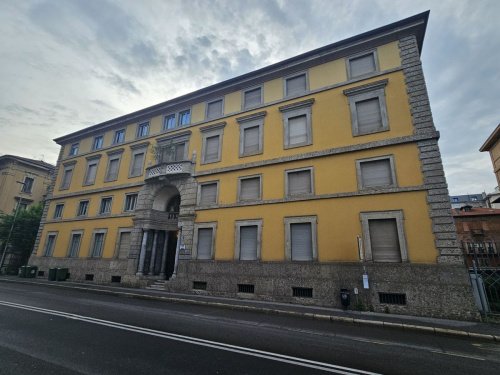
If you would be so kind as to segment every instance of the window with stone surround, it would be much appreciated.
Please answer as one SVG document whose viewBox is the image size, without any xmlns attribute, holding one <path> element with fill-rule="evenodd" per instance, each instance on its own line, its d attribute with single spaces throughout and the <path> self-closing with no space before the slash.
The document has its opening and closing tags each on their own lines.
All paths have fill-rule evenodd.
<svg viewBox="0 0 500 375">
<path fill-rule="evenodd" d="M 289 197 L 311 195 L 314 193 L 313 172 L 313 167 L 306 167 L 308 168 L 303 168 L 285 171 L 286 178 L 285 179 L 285 184 L 286 196 Z"/>
<path fill-rule="evenodd" d="M 358 186 L 359 190 L 373 188 L 384 188 L 397 186 L 394 162 L 394 158 L 391 154 L 387 156 L 383 156 L 371 158 L 356 160 L 356 167 L 358 182 Z"/>
<path fill-rule="evenodd" d="M 236 221 L 235 226 L 235 260 L 250 261 L 260 259 L 261 249 L 262 220 L 246 220 L 242 221 Z"/>
<path fill-rule="evenodd" d="M 285 254 L 287 260 L 296 261 L 313 261 L 317 260 L 317 216 L 308 216 L 306 217 L 288 217 L 284 219 L 285 227 Z"/>
<path fill-rule="evenodd" d="M 217 204 L 218 198 L 219 181 L 211 181 L 209 182 L 203 182 L 198 185 L 198 206 L 212 205 Z"/>
<path fill-rule="evenodd" d="M 247 109 L 252 108 L 258 106 L 263 103 L 262 102 L 262 87 L 258 87 L 254 88 L 248 89 L 243 92 L 243 109 Z"/>
<path fill-rule="evenodd" d="M 99 156 L 88 158 L 87 157 L 87 161 L 86 174 L 85 174 L 83 186 L 91 185 L 95 183 L 98 167 L 99 162 L 101 155 L 97 155 Z"/>
<path fill-rule="evenodd" d="M 224 102 L 222 98 L 220 99 L 214 100 L 206 103 L 206 119 L 214 119 L 222 116 L 223 114 L 223 108 Z"/>
<path fill-rule="evenodd" d="M 366 51 L 359 54 L 354 55 L 347 58 L 347 65 L 348 77 L 351 78 L 360 77 L 378 71 L 377 55 L 375 50 L 371 51 Z"/>
<path fill-rule="evenodd" d="M 93 233 L 91 244 L 90 255 L 90 257 L 95 258 L 101 258 L 103 254 L 104 247 L 106 234 L 107 234 L 107 229 L 96 229 Z"/>
<path fill-rule="evenodd" d="M 284 130 L 284 149 L 303 146 L 312 144 L 312 106 L 314 102 L 314 98 L 308 100 L 279 107 L 279 109 L 282 113 Z"/>
<path fill-rule="evenodd" d="M 283 80 L 285 81 L 284 87 L 285 93 L 285 97 L 297 96 L 298 95 L 305 94 L 308 90 L 307 73 L 303 73 L 295 74 L 295 75 L 287 77 Z"/>
<path fill-rule="evenodd" d="M 193 253 L 192 255 L 193 259 L 198 259 L 203 260 L 213 259 L 215 252 L 215 239 L 217 223 L 200 223 L 199 224 L 195 224 L 194 229 Z"/>
<path fill-rule="evenodd" d="M 47 235 L 45 243 L 43 256 L 48 257 L 52 256 L 54 250 L 58 232 L 48 232 Z"/>
<path fill-rule="evenodd" d="M 83 234 L 83 231 L 79 230 L 81 231 L 72 231 L 69 246 L 68 253 L 68 257 L 78 257 L 80 249 L 81 242 Z"/>
<path fill-rule="evenodd" d="M 217 162 L 221 161 L 222 145 L 222 139 L 224 130 L 225 122 L 219 124 L 213 125 L 200 129 L 202 136 L 202 147 L 201 164 L 205 164 Z"/>
<path fill-rule="evenodd" d="M 254 201 L 261 200 L 262 183 L 262 179 L 261 175 L 254 175 L 252 176 L 246 176 L 238 178 L 238 201 Z"/>
</svg>

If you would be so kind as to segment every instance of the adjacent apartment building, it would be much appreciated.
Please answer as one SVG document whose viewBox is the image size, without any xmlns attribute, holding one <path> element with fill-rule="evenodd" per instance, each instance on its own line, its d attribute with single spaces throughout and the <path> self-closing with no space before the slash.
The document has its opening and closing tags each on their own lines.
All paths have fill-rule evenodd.
<svg viewBox="0 0 500 375">
<path fill-rule="evenodd" d="M 71 279 L 141 286 L 155 283 L 166 290 L 333 306 L 340 306 L 339 290 L 348 289 L 359 308 L 432 316 L 474 318 L 477 313 L 470 292 L 470 285 L 458 244 L 438 144 L 439 134 L 434 127 L 420 60 L 428 16 L 426 12 L 312 51 L 168 101 L 55 139 L 61 147 L 56 174 L 31 262 L 46 271 L 50 267 L 69 267 Z"/>
</svg>

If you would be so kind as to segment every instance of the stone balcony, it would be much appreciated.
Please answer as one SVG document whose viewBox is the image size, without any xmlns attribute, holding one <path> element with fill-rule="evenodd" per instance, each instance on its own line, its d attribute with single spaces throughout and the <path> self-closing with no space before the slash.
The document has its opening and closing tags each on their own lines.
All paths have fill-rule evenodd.
<svg viewBox="0 0 500 375">
<path fill-rule="evenodd" d="M 145 180 L 148 180 L 165 176 L 166 177 L 176 177 L 184 175 L 185 176 L 191 176 L 193 172 L 193 163 L 187 159 L 186 161 L 166 162 L 161 163 L 146 169 L 146 175 Z"/>
</svg>

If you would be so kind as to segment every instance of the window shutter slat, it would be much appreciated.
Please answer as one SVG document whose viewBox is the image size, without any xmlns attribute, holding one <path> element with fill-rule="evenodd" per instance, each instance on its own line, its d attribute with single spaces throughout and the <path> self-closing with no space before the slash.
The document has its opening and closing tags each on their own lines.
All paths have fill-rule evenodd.
<svg viewBox="0 0 500 375">
<path fill-rule="evenodd" d="M 362 181 L 362 186 L 367 187 L 388 186 L 393 184 L 390 163 L 389 158 L 384 160 L 379 160 L 367 162 L 362 162 L 360 165 L 361 169 Z"/>
<path fill-rule="evenodd" d="M 213 118 L 218 117 L 222 115 L 222 101 L 218 101 L 216 102 L 208 103 L 207 108 L 207 117 L 209 118 Z"/>
<path fill-rule="evenodd" d="M 376 70 L 374 58 L 373 54 L 366 55 L 356 58 L 350 60 L 350 73 L 351 77 L 354 77 L 366 74 L 372 72 Z"/>
<path fill-rule="evenodd" d="M 305 92 L 306 90 L 306 76 L 304 75 L 299 75 L 301 76 L 294 77 L 286 80 L 286 84 L 287 94 L 288 96 L 300 94 Z"/>
<path fill-rule="evenodd" d="M 259 88 L 245 92 L 244 96 L 244 100 L 245 106 L 246 108 L 258 105 L 261 103 L 261 90 L 262 89 Z"/>
<path fill-rule="evenodd" d="M 198 252 L 197 259 L 211 259 L 211 255 L 212 239 L 213 232 L 212 228 L 199 228 L 198 231 Z"/>
<path fill-rule="evenodd" d="M 96 164 L 92 164 L 88 166 L 88 168 L 86 182 L 88 184 L 90 184 L 94 182 L 96 177 L 97 167 L 97 165 Z"/>
<path fill-rule="evenodd" d="M 118 175 L 118 168 L 119 160 L 117 159 L 113 159 L 111 160 L 110 160 L 109 164 L 108 179 L 113 180 L 113 179 L 117 179 Z"/>
<path fill-rule="evenodd" d="M 401 262 L 401 255 L 398 236 L 397 225 L 395 219 L 379 219 L 377 220 L 369 220 L 369 227 L 371 247 L 373 260 L 377 262 Z"/>
<path fill-rule="evenodd" d="M 362 133 L 370 132 L 380 130 L 382 127 L 382 119 L 380 109 L 379 98 L 374 98 L 364 101 L 356 102 L 356 108 L 359 132 Z"/>
<path fill-rule="evenodd" d="M 217 199 L 217 184 L 214 183 L 212 184 L 201 185 L 200 198 L 200 204 L 212 204 L 216 203 Z"/>
<path fill-rule="evenodd" d="M 311 182 L 311 174 L 309 170 L 304 170 L 306 171 L 290 172 L 288 175 L 288 193 L 291 195 L 304 194 L 308 194 L 312 193 Z"/>
<path fill-rule="evenodd" d="M 216 161 L 218 160 L 219 148 L 219 136 L 217 135 L 218 136 L 207 137 L 206 141 L 205 156 L 205 162 L 212 161 Z"/>
<path fill-rule="evenodd" d="M 290 145 L 301 144 L 307 142 L 307 119 L 305 114 L 301 116 L 293 117 L 288 119 L 289 144 Z"/>
<path fill-rule="evenodd" d="M 249 178 L 241 180 L 240 195 L 240 200 L 253 200 L 260 199 L 260 178 L 256 177 L 257 178 Z"/>
<path fill-rule="evenodd" d="M 250 153 L 254 153 L 259 151 L 259 126 L 254 126 L 256 127 L 252 127 L 244 129 L 244 150 L 243 150 L 245 154 Z"/>
<path fill-rule="evenodd" d="M 118 256 L 119 259 L 127 259 L 129 250 L 130 246 L 130 242 L 131 234 L 130 232 L 122 232 L 120 235 L 120 242 Z"/>
<path fill-rule="evenodd" d="M 180 143 L 182 144 L 177 144 L 175 147 L 175 161 L 180 161 L 184 160 L 185 150 L 185 143 Z"/>
<path fill-rule="evenodd" d="M 257 260 L 257 226 L 241 226 L 240 229 L 240 260 Z"/>
<path fill-rule="evenodd" d="M 144 160 L 144 153 L 139 153 L 134 156 L 132 172 L 132 175 L 138 175 L 142 174 L 142 168 Z"/>
<path fill-rule="evenodd" d="M 312 234 L 311 223 L 296 223 L 290 224 L 292 256 L 292 260 L 303 261 L 309 261 L 313 259 L 312 254 Z"/>
</svg>

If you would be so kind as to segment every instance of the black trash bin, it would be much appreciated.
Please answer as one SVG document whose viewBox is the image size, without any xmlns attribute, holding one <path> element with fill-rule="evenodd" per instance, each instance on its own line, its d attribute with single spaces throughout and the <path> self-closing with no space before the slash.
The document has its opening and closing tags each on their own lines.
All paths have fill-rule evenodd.
<svg viewBox="0 0 500 375">
<path fill-rule="evenodd" d="M 68 268 L 57 268 L 56 275 L 56 281 L 64 281 L 67 279 L 68 273 Z"/>
<path fill-rule="evenodd" d="M 22 278 L 25 278 L 26 277 L 26 273 L 27 269 L 26 271 L 27 266 L 21 266 L 19 269 L 18 276 Z"/>
<path fill-rule="evenodd" d="M 350 294 L 348 290 L 349 289 L 341 289 L 340 294 L 341 303 L 344 308 L 347 308 L 350 304 Z"/>
<path fill-rule="evenodd" d="M 38 271 L 38 267 L 36 266 L 27 266 L 26 275 L 27 278 L 36 278 Z"/>
<path fill-rule="evenodd" d="M 48 280 L 51 281 L 56 281 L 57 269 L 55 268 L 50 268 L 49 271 L 48 276 Z"/>
</svg>

